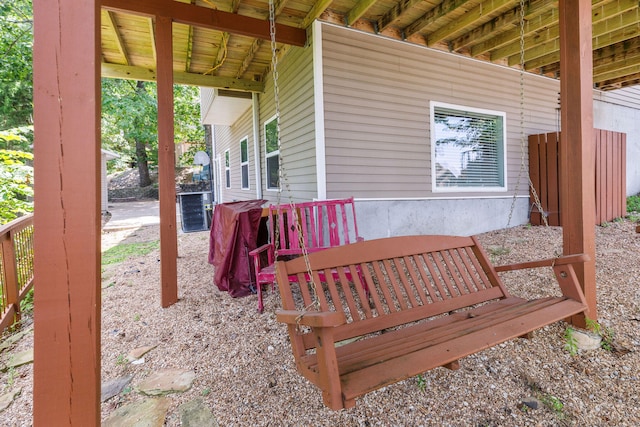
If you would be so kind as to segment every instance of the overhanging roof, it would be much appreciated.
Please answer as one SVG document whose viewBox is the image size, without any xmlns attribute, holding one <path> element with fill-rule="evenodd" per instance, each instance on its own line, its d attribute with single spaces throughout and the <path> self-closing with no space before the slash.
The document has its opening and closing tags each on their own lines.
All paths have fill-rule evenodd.
<svg viewBox="0 0 640 427">
<path fill-rule="evenodd" d="M 286 45 L 300 44 L 302 33 L 316 19 L 386 36 L 457 53 L 496 63 L 519 67 L 523 58 L 526 71 L 559 78 L 559 49 L 558 2 L 551 0 L 530 0 L 525 2 L 524 21 L 524 54 L 521 58 L 520 37 L 520 2 L 512 0 L 294 0 L 274 0 L 280 40 L 276 48 L 281 54 Z M 155 80 L 156 50 L 152 14 L 174 16 L 174 80 L 178 83 L 246 91 L 262 91 L 264 77 L 269 70 L 272 53 L 268 26 L 269 8 L 267 0 L 145 0 L 134 2 L 123 0 L 102 0 L 102 76 L 148 80 Z M 636 0 L 592 0 L 594 87 L 606 90 L 640 84 L 640 2 Z"/>
</svg>

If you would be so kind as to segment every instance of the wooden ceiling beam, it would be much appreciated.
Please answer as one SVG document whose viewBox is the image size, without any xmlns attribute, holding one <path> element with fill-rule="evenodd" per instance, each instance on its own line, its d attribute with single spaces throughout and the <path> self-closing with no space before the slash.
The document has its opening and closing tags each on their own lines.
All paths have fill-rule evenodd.
<svg viewBox="0 0 640 427">
<path fill-rule="evenodd" d="M 623 87 L 636 85 L 640 84 L 640 72 L 638 73 L 624 76 L 616 79 L 599 82 L 595 84 L 596 88 L 603 90 L 607 90 L 618 89 Z"/>
<path fill-rule="evenodd" d="M 244 58 L 241 65 L 238 70 L 236 74 L 236 79 L 241 79 L 242 77 L 249 67 L 259 49 L 264 41 L 260 39 L 255 39 Z"/>
<path fill-rule="evenodd" d="M 243 91 L 256 92 L 264 92 L 264 85 L 262 82 L 258 82 L 251 80 L 245 80 L 228 77 L 212 76 L 199 74 L 174 71 L 174 83 L 179 84 L 218 88 Z M 137 67 L 113 64 L 101 63 L 101 73 L 102 77 L 149 81 L 157 81 L 157 75 L 156 70 L 142 67 Z"/>
<path fill-rule="evenodd" d="M 152 51 L 153 61 L 154 64 L 157 64 L 157 50 L 154 20 L 153 18 L 149 18 L 147 21 L 150 35 L 151 51 Z"/>
<path fill-rule="evenodd" d="M 390 9 L 381 17 L 377 20 L 378 31 L 381 32 L 390 26 L 398 19 L 404 15 L 404 13 L 410 10 L 415 6 L 421 3 L 424 0 L 402 0 L 397 3 Z"/>
<path fill-rule="evenodd" d="M 189 26 L 188 29 L 188 35 L 186 49 L 186 54 L 185 69 L 184 71 L 188 73 L 190 70 L 191 66 L 191 62 L 193 50 L 193 46 L 194 28 L 193 26 Z"/>
<path fill-rule="evenodd" d="M 593 79 L 595 83 L 617 79 L 628 75 L 640 73 L 640 53 L 636 52 L 635 55 L 631 55 L 623 60 L 601 67 L 597 70 L 594 69 L 594 74 Z"/>
<path fill-rule="evenodd" d="M 406 39 L 417 33 L 429 25 L 434 23 L 439 20 L 446 17 L 446 16 L 465 4 L 469 2 L 469 0 L 445 0 L 437 6 L 427 12 L 421 17 L 406 27 L 403 31 Z"/>
<path fill-rule="evenodd" d="M 314 21 L 322 15 L 325 11 L 331 4 L 333 0 L 321 0 L 315 2 L 313 7 L 305 17 L 302 22 L 301 28 L 307 28 Z"/>
<path fill-rule="evenodd" d="M 105 11 L 106 13 L 102 16 L 105 16 L 105 23 L 107 27 L 114 37 L 116 41 L 116 46 L 119 52 L 122 57 L 122 61 L 125 65 L 129 65 L 130 63 L 129 57 L 122 36 L 118 30 L 117 23 L 113 12 L 109 11 Z"/>
<path fill-rule="evenodd" d="M 182 3 L 171 0 L 138 0 L 134 2 L 127 0 L 102 0 L 102 7 L 108 10 L 147 16 L 164 16 L 171 17 L 175 22 L 207 28 L 219 31 L 224 31 L 245 36 L 270 40 L 269 21 L 259 19 L 186 3 Z M 306 31 L 302 28 L 297 28 L 281 24 L 276 24 L 276 38 L 278 42 L 298 46 L 304 46 L 307 40 Z"/>
<path fill-rule="evenodd" d="M 475 26 L 477 22 L 483 19 L 488 15 L 504 11 L 513 7 L 516 2 L 513 0 L 486 0 L 481 3 L 457 19 L 426 36 L 428 46 L 432 46 L 462 31 L 466 28 Z"/>
<path fill-rule="evenodd" d="M 361 0 L 347 13 L 346 20 L 346 25 L 350 26 L 367 12 L 367 10 L 377 3 L 378 0 Z"/>
</svg>

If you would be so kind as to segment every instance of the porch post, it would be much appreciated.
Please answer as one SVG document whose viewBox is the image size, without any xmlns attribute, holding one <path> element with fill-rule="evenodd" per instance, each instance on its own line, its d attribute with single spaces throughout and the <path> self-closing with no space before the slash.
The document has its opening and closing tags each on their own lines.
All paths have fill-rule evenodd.
<svg viewBox="0 0 640 427">
<path fill-rule="evenodd" d="M 172 25 L 171 17 L 156 16 L 157 76 L 158 116 L 158 152 L 159 174 L 160 224 L 161 287 L 161 305 L 166 308 L 178 301 L 177 276 L 177 240 L 176 217 L 175 164 L 174 119 L 173 78 Z"/>
<path fill-rule="evenodd" d="M 34 0 L 34 113 L 35 135 L 34 151 L 35 187 L 34 243 L 36 288 L 35 292 L 34 371 L 33 421 L 35 426 L 100 426 L 100 310 L 100 225 L 101 221 L 100 168 L 100 2 L 93 0 L 79 2 L 75 0 Z"/>
<path fill-rule="evenodd" d="M 589 307 L 586 317 L 597 320 L 595 269 L 595 148 L 593 136 L 593 71 L 592 48 L 592 5 L 590 0 L 560 0 L 559 9 L 560 42 L 561 116 L 561 147 L 560 154 L 561 176 L 561 209 L 563 229 L 563 249 L 565 254 L 586 253 L 592 259 L 576 270 Z M 584 327 L 585 323 L 584 314 L 571 318 L 571 323 Z"/>
</svg>

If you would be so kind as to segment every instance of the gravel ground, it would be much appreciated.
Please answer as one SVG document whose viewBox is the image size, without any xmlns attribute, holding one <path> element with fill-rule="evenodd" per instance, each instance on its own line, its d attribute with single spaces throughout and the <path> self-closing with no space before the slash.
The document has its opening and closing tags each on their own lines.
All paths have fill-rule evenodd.
<svg viewBox="0 0 640 427">
<path fill-rule="evenodd" d="M 159 264 L 157 251 L 105 268 L 103 277 L 102 372 L 103 381 L 131 374 L 133 391 L 119 395 L 102 404 L 103 419 L 123 404 L 143 399 L 134 389 L 152 371 L 168 368 L 194 369 L 197 376 L 190 391 L 170 395 L 171 404 L 165 426 L 180 426 L 179 404 L 198 398 L 203 399 L 222 426 L 636 426 L 640 423 L 640 234 L 635 233 L 635 223 L 624 221 L 597 228 L 597 275 L 599 323 L 615 334 L 612 351 L 601 349 L 570 355 L 565 348 L 565 324 L 559 323 L 537 330 L 532 340 L 514 340 L 463 359 L 457 372 L 438 368 L 422 375 L 384 388 L 360 398 L 355 408 L 334 412 L 323 407 L 320 391 L 296 373 L 285 327 L 275 321 L 274 311 L 280 303 L 276 292 L 266 291 L 264 314 L 256 313 L 256 296 L 233 299 L 212 284 L 213 269 L 207 262 L 208 232 L 179 235 L 179 302 L 170 308 L 160 309 Z M 561 229 L 553 227 L 518 227 L 478 236 L 497 264 L 550 257 L 561 251 Z M 32 405 L 32 365 L 0 373 L 3 392 L 23 389 L 14 402 L 0 415 L 1 426 L 30 426 Z M 551 275 L 537 271 L 505 273 L 503 277 L 512 294 L 533 297 L 556 291 Z M 158 227 L 148 227 L 138 230 L 104 234 L 104 248 L 123 242 L 158 240 Z M 123 364 L 123 356 L 136 347 L 159 344 L 145 356 L 143 365 Z M 26 336 L 11 351 L 16 352 L 32 346 L 32 337 Z M 526 398 L 537 398 L 541 404 L 538 409 L 529 409 L 522 404 Z"/>
</svg>

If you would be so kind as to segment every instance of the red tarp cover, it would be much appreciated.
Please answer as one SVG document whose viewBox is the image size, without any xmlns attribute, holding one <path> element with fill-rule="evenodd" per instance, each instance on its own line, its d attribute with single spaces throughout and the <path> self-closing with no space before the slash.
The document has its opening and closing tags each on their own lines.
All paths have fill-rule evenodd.
<svg viewBox="0 0 640 427">
<path fill-rule="evenodd" d="M 262 206 L 266 200 L 252 200 L 219 204 L 215 206 L 210 234 L 209 263 L 214 266 L 214 282 L 221 291 L 227 291 L 233 297 L 241 297 L 253 293 L 252 286 L 255 290 L 255 272 L 248 252 L 257 247 L 258 237 L 262 211 Z"/>
</svg>

